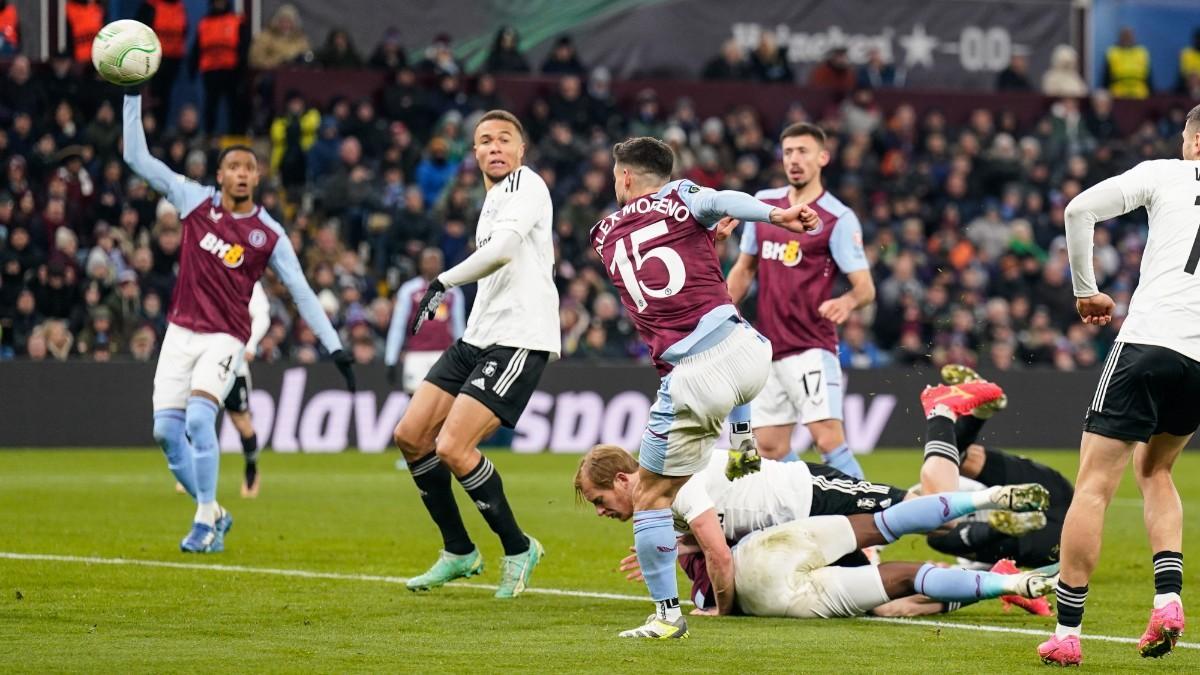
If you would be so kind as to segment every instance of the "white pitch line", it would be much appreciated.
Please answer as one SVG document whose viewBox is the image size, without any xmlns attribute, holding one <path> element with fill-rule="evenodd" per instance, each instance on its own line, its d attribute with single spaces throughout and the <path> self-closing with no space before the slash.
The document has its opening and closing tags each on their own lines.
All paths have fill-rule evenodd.
<svg viewBox="0 0 1200 675">
<path fill-rule="evenodd" d="M 404 584 L 407 578 L 382 575 L 351 574 L 291 569 L 253 567 L 237 565 L 220 565 L 123 558 L 111 558 L 8 552 L 0 552 L 0 559 L 106 565 L 121 565 L 234 573 L 257 574 L 302 578 Z M 982 632 L 1015 634 L 1044 637 L 1048 631 L 1042 630 L 950 622 L 934 620 L 885 617 L 862 617 L 861 620 L 915 627 L 955 629 Z M 646 596 L 575 590 L 529 587 L 524 592 L 532 594 L 593 599 L 647 602 Z M 1088 641 L 1134 644 L 1139 640 L 1126 637 L 1086 634 L 1082 637 Z M 453 582 L 447 586 L 483 590 L 496 590 L 496 585 L 475 583 Z M 1200 644 L 1179 642 L 1176 647 L 1200 650 Z"/>
</svg>

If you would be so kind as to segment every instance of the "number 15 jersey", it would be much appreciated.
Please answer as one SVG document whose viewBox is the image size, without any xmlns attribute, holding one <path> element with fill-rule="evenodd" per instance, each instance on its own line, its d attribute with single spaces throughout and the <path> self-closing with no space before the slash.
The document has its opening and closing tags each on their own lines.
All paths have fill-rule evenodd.
<svg viewBox="0 0 1200 675">
<path fill-rule="evenodd" d="M 692 199 L 704 189 L 687 180 L 670 182 L 656 193 L 640 196 L 596 223 L 591 230 L 591 241 L 618 291 L 623 305 L 650 349 L 652 358 L 661 375 L 667 374 L 678 360 L 703 343 L 703 338 L 723 323 L 738 316 L 730 297 L 714 245 L 715 236 L 712 229 L 716 225 L 701 222 L 691 207 Z"/>
<path fill-rule="evenodd" d="M 1117 341 L 1162 346 L 1200 362 L 1200 279 L 1198 267 L 1200 263 L 1200 161 L 1170 160 L 1144 161 L 1122 175 L 1109 179 L 1119 185 L 1124 196 L 1125 213 L 1143 206 L 1147 209 L 1149 220 L 1148 236 L 1140 267 L 1140 277 Z"/>
</svg>

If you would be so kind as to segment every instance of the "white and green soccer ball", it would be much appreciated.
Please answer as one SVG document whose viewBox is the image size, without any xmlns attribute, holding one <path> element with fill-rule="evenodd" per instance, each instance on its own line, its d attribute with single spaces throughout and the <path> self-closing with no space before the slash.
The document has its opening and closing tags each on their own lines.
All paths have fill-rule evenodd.
<svg viewBox="0 0 1200 675">
<path fill-rule="evenodd" d="M 138 85 L 150 79 L 157 71 L 161 63 L 162 51 L 159 39 L 151 28 L 138 21 L 126 19 L 113 22 L 104 26 L 94 38 L 92 52 L 93 65 L 102 77 L 110 83 L 123 86 Z"/>
</svg>

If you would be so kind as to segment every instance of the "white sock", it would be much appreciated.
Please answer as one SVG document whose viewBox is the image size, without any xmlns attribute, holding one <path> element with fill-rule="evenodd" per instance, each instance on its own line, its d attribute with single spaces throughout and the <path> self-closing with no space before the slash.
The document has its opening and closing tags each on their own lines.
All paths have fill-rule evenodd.
<svg viewBox="0 0 1200 675">
<path fill-rule="evenodd" d="M 1077 637 L 1081 636 L 1081 626 L 1069 627 L 1058 624 L 1055 630 L 1055 636 L 1062 639 L 1072 635 Z"/>
<path fill-rule="evenodd" d="M 927 416 L 927 420 L 937 416 L 945 417 L 953 421 L 957 421 L 958 415 L 951 410 L 946 404 L 937 404 L 930 412 Z"/>
<path fill-rule="evenodd" d="M 730 432 L 729 436 L 731 448 L 735 450 L 741 449 L 743 443 L 747 440 L 753 438 L 753 434 L 748 422 L 743 422 L 739 423 L 730 423 Z"/>
<path fill-rule="evenodd" d="M 220 512 L 220 508 L 216 501 L 205 503 L 198 503 L 197 510 L 193 521 L 201 523 L 211 526 L 215 526 L 215 521 L 217 516 Z"/>
<path fill-rule="evenodd" d="M 677 602 L 673 606 L 669 606 L 667 601 L 662 601 L 657 603 L 657 609 L 659 617 L 667 621 L 674 621 L 680 618 L 682 614 L 680 607 Z"/>
<path fill-rule="evenodd" d="M 1154 597 L 1153 604 L 1155 609 L 1160 609 L 1173 602 L 1177 602 L 1182 606 L 1181 598 L 1177 593 L 1156 594 Z"/>
</svg>

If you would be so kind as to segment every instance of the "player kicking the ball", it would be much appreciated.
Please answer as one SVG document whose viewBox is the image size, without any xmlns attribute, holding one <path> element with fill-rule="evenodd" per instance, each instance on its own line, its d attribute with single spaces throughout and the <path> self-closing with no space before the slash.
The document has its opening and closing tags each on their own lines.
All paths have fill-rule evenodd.
<svg viewBox="0 0 1200 675">
<path fill-rule="evenodd" d="M 724 419 L 749 424 L 748 403 L 758 394 L 767 379 L 771 356 L 771 344 L 738 315 L 725 284 L 713 239 L 726 237 L 739 220 L 769 222 L 799 233 L 819 227 L 818 215 L 805 204 L 777 209 L 741 192 L 707 190 L 688 181 L 669 181 L 675 160 L 670 146 L 656 139 L 640 136 L 615 145 L 613 151 L 616 200 L 623 207 L 592 226 L 590 239 L 650 351 L 662 380 L 639 451 L 639 489 L 633 493 L 633 524 L 635 545 L 656 610 L 643 626 L 621 633 L 622 637 L 666 639 L 688 637 L 687 622 L 680 612 L 675 572 L 676 546 L 670 507 L 675 495 L 691 475 L 705 468 Z"/>
<path fill-rule="evenodd" d="M 1037 648 L 1040 658 L 1048 664 L 1073 665 L 1083 661 L 1079 639 L 1090 577 L 1099 558 L 1104 516 L 1132 455 L 1153 557 L 1155 592 L 1149 624 L 1138 645 L 1142 657 L 1160 657 L 1172 651 L 1185 626 L 1182 602 L 1182 505 L 1171 474 L 1173 465 L 1200 424 L 1200 335 L 1195 327 L 1200 323 L 1200 233 L 1196 233 L 1200 201 L 1200 108 L 1189 111 L 1182 134 L 1182 160 L 1146 160 L 1123 174 L 1103 181 L 1074 197 L 1064 212 L 1066 236 L 1078 312 L 1085 323 L 1104 326 L 1111 322 L 1116 303 L 1097 288 L 1093 265 L 1093 232 L 1096 224 L 1145 206 L 1149 217 L 1149 233 L 1142 259 L 1140 279 L 1085 418 L 1075 495 L 1064 522 L 1061 543 L 1062 578 L 1058 589 L 1058 625 L 1053 636 Z"/>
<path fill-rule="evenodd" d="M 540 542 L 521 531 L 510 507 L 497 469 L 478 449 L 478 444 L 500 426 L 515 427 L 549 360 L 560 353 L 558 294 L 553 281 L 552 206 L 549 191 L 538 173 L 522 165 L 525 150 L 524 131 L 518 119 L 504 110 L 485 112 L 474 131 L 474 151 L 487 191 L 477 227 L 477 250 L 463 262 L 431 280 L 410 320 L 409 335 L 418 335 L 425 320 L 432 319 L 449 289 L 479 280 L 479 290 L 462 338 L 455 341 L 439 358 L 415 392 L 394 434 L 425 506 L 443 536 L 443 549 L 436 563 L 427 572 L 407 581 L 410 590 L 427 590 L 483 571 L 483 560 L 465 528 L 452 491 L 452 476 L 456 478 L 502 543 L 504 555 L 496 598 L 512 598 L 522 593 L 544 552 Z"/>
<path fill-rule="evenodd" d="M 247 146 L 226 147 L 217 159 L 217 188 L 203 186 L 175 173 L 149 153 L 141 120 L 141 96 L 125 95 L 123 115 L 124 159 L 131 169 L 167 198 L 181 214 L 182 239 L 178 274 L 154 381 L 154 436 L 167 457 L 169 469 L 198 504 L 191 530 L 179 545 L 183 552 L 220 552 L 233 519 L 216 501 L 219 450 L 215 424 L 220 405 L 232 388 L 252 329 L 249 308 L 253 287 L 269 265 L 290 292 L 302 317 L 312 328 L 353 390 L 354 382 L 350 355 L 342 350 L 338 336 L 308 284 L 284 228 L 252 201 L 259 179 L 257 158 Z"/>
</svg>

